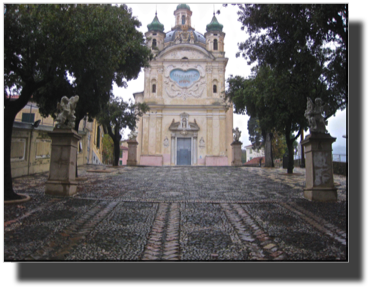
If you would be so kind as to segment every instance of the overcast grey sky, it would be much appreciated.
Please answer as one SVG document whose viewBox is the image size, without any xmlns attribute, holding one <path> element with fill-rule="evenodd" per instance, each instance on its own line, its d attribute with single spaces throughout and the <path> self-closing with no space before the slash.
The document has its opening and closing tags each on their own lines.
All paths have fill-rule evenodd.
<svg viewBox="0 0 380 304">
<path fill-rule="evenodd" d="M 211 22 L 214 10 L 220 10 L 222 14 L 216 15 L 219 22 L 224 25 L 223 30 L 226 34 L 225 41 L 225 48 L 226 56 L 229 60 L 226 69 L 226 79 L 231 75 L 249 76 L 251 68 L 243 58 L 236 58 L 237 44 L 246 40 L 247 34 L 241 30 L 241 24 L 237 19 L 237 7 L 230 5 L 226 8 L 219 4 L 195 4 L 188 3 L 192 12 L 192 27 L 203 35 L 206 31 L 206 25 Z M 155 15 L 156 9 L 159 21 L 165 26 L 164 31 L 167 32 L 175 25 L 174 14 L 177 4 L 162 4 L 158 3 L 154 4 L 126 4 L 132 8 L 133 14 L 143 25 L 138 29 L 143 33 L 147 32 L 147 24 L 151 23 Z M 339 153 L 343 154 L 346 144 L 346 140 L 341 136 L 346 134 L 346 111 L 337 113 L 336 117 L 330 118 L 328 124 L 328 130 L 332 136 L 337 138 L 336 144 L 335 142 L 332 148 L 339 146 L 344 147 Z M 143 71 L 141 72 L 138 79 L 128 82 L 128 89 L 115 88 L 113 93 L 126 99 L 133 98 L 133 93 L 144 91 Z M 248 116 L 234 114 L 234 128 L 237 127 L 242 131 L 241 141 L 243 142 L 243 146 L 250 145 L 247 127 Z M 129 130 L 123 133 L 125 138 Z"/>
</svg>

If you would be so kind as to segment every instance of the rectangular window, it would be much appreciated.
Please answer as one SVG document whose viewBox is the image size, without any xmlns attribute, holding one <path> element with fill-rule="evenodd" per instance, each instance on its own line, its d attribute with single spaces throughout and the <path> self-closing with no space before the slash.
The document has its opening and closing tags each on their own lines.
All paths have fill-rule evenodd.
<svg viewBox="0 0 380 304">
<path fill-rule="evenodd" d="M 123 150 L 120 150 L 120 158 L 123 158 Z"/>
<path fill-rule="evenodd" d="M 34 123 L 35 115 L 34 113 L 22 113 L 22 122 L 30 123 Z"/>
<path fill-rule="evenodd" d="M 119 165 L 122 165 L 122 161 L 120 159 Z"/>
</svg>

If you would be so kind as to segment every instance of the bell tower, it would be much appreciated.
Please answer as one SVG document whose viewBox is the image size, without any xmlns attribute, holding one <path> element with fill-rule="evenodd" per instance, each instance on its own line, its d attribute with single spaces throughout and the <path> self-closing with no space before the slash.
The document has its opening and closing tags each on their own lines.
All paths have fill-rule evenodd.
<svg viewBox="0 0 380 304">
<path fill-rule="evenodd" d="M 219 23 L 214 13 L 212 20 L 206 27 L 206 31 L 205 35 L 206 41 L 206 49 L 211 52 L 212 52 L 215 57 L 224 57 L 224 41 L 225 33 L 221 30 L 223 29 L 223 25 Z"/>
<path fill-rule="evenodd" d="M 157 16 L 157 12 L 156 11 L 155 17 L 151 23 L 147 25 L 148 29 L 148 31 L 145 35 L 148 41 L 147 42 L 147 46 L 151 48 L 154 54 L 155 53 L 161 51 L 164 47 L 164 40 L 166 36 L 164 32 L 164 25 L 160 23 Z"/>
</svg>

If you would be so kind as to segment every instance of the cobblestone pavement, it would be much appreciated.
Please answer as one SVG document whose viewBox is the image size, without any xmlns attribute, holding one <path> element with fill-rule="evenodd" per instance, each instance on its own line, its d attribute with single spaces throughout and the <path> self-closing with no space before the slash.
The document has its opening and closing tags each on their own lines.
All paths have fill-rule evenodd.
<svg viewBox="0 0 380 304">
<path fill-rule="evenodd" d="M 346 177 L 333 175 L 338 191 L 338 203 L 316 203 L 304 199 L 302 190 L 305 185 L 305 169 L 295 168 L 293 176 L 286 174 L 286 170 L 279 168 L 229 167 L 113 167 L 89 165 L 78 168 L 79 176 L 87 178 L 80 182 L 77 194 L 68 199 L 44 194 L 48 173 L 14 179 L 14 190 L 18 193 L 26 193 L 32 198 L 29 202 L 4 205 L 4 261 L 45 260 L 105 260 L 180 261 L 237 260 L 244 261 L 279 260 L 283 261 L 304 260 L 347 260 Z"/>
</svg>

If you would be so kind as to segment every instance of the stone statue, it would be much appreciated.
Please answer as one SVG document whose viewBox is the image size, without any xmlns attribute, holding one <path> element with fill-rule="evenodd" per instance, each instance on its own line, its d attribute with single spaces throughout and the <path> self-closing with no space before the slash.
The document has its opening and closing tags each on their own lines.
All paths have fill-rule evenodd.
<svg viewBox="0 0 380 304">
<path fill-rule="evenodd" d="M 187 123 L 186 118 L 182 118 L 182 129 L 186 129 L 187 127 Z"/>
<path fill-rule="evenodd" d="M 59 112 L 59 113 L 56 119 L 57 125 L 56 123 L 56 128 L 67 129 L 71 129 L 75 128 L 75 111 L 76 105 L 79 100 L 79 96 L 75 96 L 68 99 L 69 98 L 65 96 L 61 98 L 61 102 L 57 104 L 57 108 Z"/>
<path fill-rule="evenodd" d="M 133 130 L 132 130 L 128 136 L 128 140 L 136 140 L 138 133 L 137 131 Z"/>
<path fill-rule="evenodd" d="M 237 126 L 236 129 L 233 129 L 234 141 L 239 141 L 241 134 L 241 130 L 240 132 Z"/>
<path fill-rule="evenodd" d="M 319 133 L 326 133 L 326 123 L 323 117 L 322 116 L 324 109 L 323 103 L 321 98 L 316 98 L 314 104 L 311 98 L 307 97 L 307 108 L 305 112 L 305 116 L 308 120 L 310 128 L 310 132 Z"/>
</svg>

